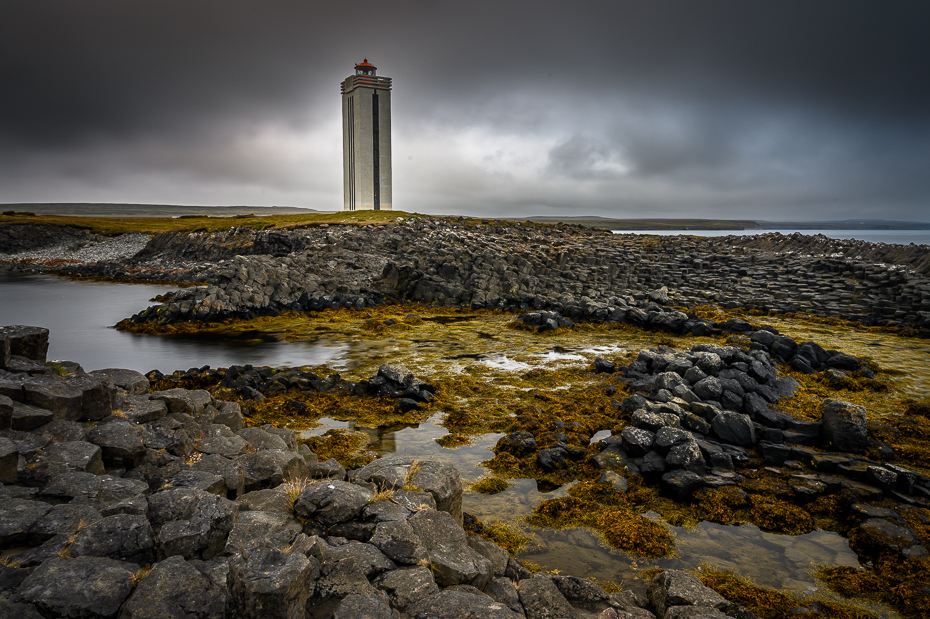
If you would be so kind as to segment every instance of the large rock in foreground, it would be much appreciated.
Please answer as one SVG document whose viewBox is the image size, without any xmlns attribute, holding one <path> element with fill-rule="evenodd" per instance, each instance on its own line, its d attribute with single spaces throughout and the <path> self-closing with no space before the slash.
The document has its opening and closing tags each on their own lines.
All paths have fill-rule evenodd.
<svg viewBox="0 0 930 619">
<path fill-rule="evenodd" d="M 658 617 L 663 617 L 668 609 L 677 606 L 691 606 L 709 610 L 719 609 L 727 605 L 727 600 L 711 589 L 703 585 L 695 576 L 679 570 L 666 570 L 653 578 L 648 587 L 648 595 Z"/>
<path fill-rule="evenodd" d="M 73 559 L 54 557 L 46 560 L 27 577 L 19 588 L 15 601 L 33 603 L 43 614 L 53 617 L 100 618 L 114 617 L 132 591 L 131 579 L 138 566 L 107 558 L 86 556 Z"/>
<path fill-rule="evenodd" d="M 863 453 L 869 445 L 867 429 L 866 411 L 864 407 L 841 401 L 833 400 L 826 400 L 823 405 L 823 433 L 825 442 L 836 449 L 854 453 Z"/>
<path fill-rule="evenodd" d="M 372 482 L 385 489 L 400 489 L 406 487 L 412 487 L 431 493 L 436 502 L 436 509 L 448 512 L 459 525 L 463 524 L 462 499 L 463 488 L 459 472 L 451 465 L 436 461 L 421 461 L 411 456 L 393 456 L 379 459 L 358 470 L 354 476 L 355 480 Z"/>
</svg>

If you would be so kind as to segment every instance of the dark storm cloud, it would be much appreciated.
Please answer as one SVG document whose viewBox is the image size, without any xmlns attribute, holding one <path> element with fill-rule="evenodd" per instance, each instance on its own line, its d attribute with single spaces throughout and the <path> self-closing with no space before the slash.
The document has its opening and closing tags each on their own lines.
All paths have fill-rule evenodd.
<svg viewBox="0 0 930 619">
<path fill-rule="evenodd" d="M 741 1 L 607 2 L 336 3 L 203 1 L 197 2 L 6 2 L 0 10 L 0 201 L 94 201 L 291 204 L 331 210 L 342 206 L 338 84 L 365 55 L 394 80 L 394 207 L 420 211 L 524 214 L 566 212 L 628 216 L 657 214 L 785 219 L 877 216 L 924 219 L 930 192 L 930 5 L 924 2 L 745 2 Z"/>
</svg>

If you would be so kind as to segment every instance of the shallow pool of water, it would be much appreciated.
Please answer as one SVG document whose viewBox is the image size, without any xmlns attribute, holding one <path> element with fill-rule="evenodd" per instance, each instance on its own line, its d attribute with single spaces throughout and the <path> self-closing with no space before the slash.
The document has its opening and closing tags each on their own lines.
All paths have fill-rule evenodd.
<svg viewBox="0 0 930 619">
<path fill-rule="evenodd" d="M 763 531 L 752 524 L 737 526 L 703 522 L 693 529 L 671 527 L 676 539 L 675 556 L 661 559 L 642 559 L 608 547 L 593 532 L 583 529 L 552 530 L 531 527 L 521 520 L 544 500 L 566 495 L 567 485 L 548 492 L 541 491 L 534 479 L 516 479 L 502 492 L 491 496 L 467 491 L 463 498 L 463 509 L 485 523 L 504 521 L 520 527 L 534 539 L 520 554 L 520 558 L 563 573 L 580 575 L 619 582 L 642 593 L 646 584 L 640 577 L 641 570 L 651 567 L 695 569 L 705 562 L 721 569 L 730 569 L 763 585 L 801 593 L 812 593 L 819 585 L 809 572 L 815 565 L 858 566 L 858 560 L 845 539 L 836 533 L 818 530 L 801 536 L 780 535 Z M 369 434 L 372 449 L 380 454 L 397 454 L 436 459 L 452 464 L 459 470 L 467 487 L 489 472 L 479 463 L 493 456 L 493 448 L 501 434 L 488 434 L 480 437 L 471 444 L 451 449 L 442 447 L 436 441 L 448 432 L 440 425 L 441 415 L 434 415 L 426 423 L 393 428 L 365 428 L 354 423 L 323 418 L 318 427 L 304 432 L 305 436 L 318 435 L 335 428 L 343 428 Z"/>
<path fill-rule="evenodd" d="M 168 338 L 137 335 L 115 330 L 113 325 L 152 304 L 148 299 L 173 289 L 159 286 L 78 281 L 43 275 L 27 275 L 0 271 L 0 325 L 22 324 L 50 328 L 49 359 L 77 361 L 88 371 L 114 367 L 133 369 L 142 372 L 158 369 L 164 372 L 203 366 L 224 367 L 235 364 L 282 366 L 291 365 L 322 365 L 346 357 L 349 343 L 332 340 L 286 343 L 274 338 Z"/>
</svg>

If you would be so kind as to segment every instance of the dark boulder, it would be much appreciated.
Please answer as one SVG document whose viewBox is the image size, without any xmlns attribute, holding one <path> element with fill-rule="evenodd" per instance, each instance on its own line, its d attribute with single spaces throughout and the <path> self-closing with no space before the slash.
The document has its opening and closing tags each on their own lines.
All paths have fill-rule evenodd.
<svg viewBox="0 0 930 619">
<path fill-rule="evenodd" d="M 168 412 L 166 401 L 161 400 L 152 400 L 145 396 L 130 395 L 124 398 L 119 408 L 120 414 L 130 421 L 139 424 L 158 420 L 166 416 Z"/>
<path fill-rule="evenodd" d="M 150 395 L 151 399 L 165 401 L 168 408 L 171 413 L 183 413 L 194 416 L 202 414 L 206 406 L 211 404 L 213 400 L 212 396 L 206 390 L 189 390 L 176 388 L 162 391 L 154 392 Z"/>
<path fill-rule="evenodd" d="M 133 370 L 113 368 L 91 371 L 90 376 L 98 376 L 103 377 L 116 387 L 120 388 L 130 395 L 142 395 L 148 393 L 150 386 L 149 380 L 141 373 Z"/>
<path fill-rule="evenodd" d="M 705 480 L 699 475 L 693 472 L 683 469 L 679 469 L 663 474 L 661 485 L 663 492 L 672 498 L 678 501 L 688 501 L 693 493 L 706 485 Z"/>
<path fill-rule="evenodd" d="M 652 432 L 643 429 L 627 427 L 621 431 L 622 445 L 629 455 L 636 457 L 645 455 L 651 448 L 655 440 L 655 436 Z"/>
<path fill-rule="evenodd" d="M 770 346 L 770 352 L 783 362 L 788 362 L 792 357 L 797 348 L 797 344 L 792 338 L 785 336 L 777 336 Z"/>
<path fill-rule="evenodd" d="M 723 386 L 718 378 L 712 376 L 708 376 L 695 384 L 693 388 L 694 393 L 702 400 L 719 400 L 723 392 Z"/>
<path fill-rule="evenodd" d="M 244 476 L 245 490 L 250 492 L 264 488 L 273 488 L 285 481 L 307 476 L 306 464 L 300 456 L 293 452 L 277 450 L 261 450 L 238 457 L 235 461 L 242 469 Z"/>
<path fill-rule="evenodd" d="M 681 468 L 693 473 L 702 474 L 706 471 L 706 464 L 701 451 L 697 443 L 693 440 L 677 444 L 670 449 L 665 457 L 665 464 L 668 469 Z"/>
<path fill-rule="evenodd" d="M 569 453 L 566 449 L 560 446 L 544 449 L 538 451 L 536 460 L 539 467 L 545 472 L 550 473 L 565 466 Z"/>
<path fill-rule="evenodd" d="M 674 446 L 692 441 L 693 437 L 691 433 L 685 430 L 679 428 L 669 427 L 663 427 L 656 432 L 654 443 L 655 449 L 663 454 L 668 452 Z"/>
<path fill-rule="evenodd" d="M 38 479 L 47 478 L 69 471 L 78 471 L 96 474 L 103 474 L 104 470 L 100 447 L 87 442 L 79 441 L 67 441 L 59 443 L 53 443 L 44 448 L 30 460 L 30 465 L 35 465 L 28 471 Z"/>
<path fill-rule="evenodd" d="M 555 575 L 550 578 L 565 598 L 570 602 L 592 611 L 601 609 L 608 605 L 611 596 L 603 588 L 591 580 L 572 576 Z"/>
<path fill-rule="evenodd" d="M 18 546 L 26 543 L 27 537 L 33 526 L 52 509 L 51 505 L 42 502 L 16 498 L 0 498 L 0 547 L 7 548 Z"/>
<path fill-rule="evenodd" d="M 87 440 L 101 448 L 103 461 L 110 466 L 131 468 L 140 462 L 145 453 L 144 433 L 142 427 L 133 422 L 122 420 L 115 420 L 95 427 L 88 432 Z"/>
<path fill-rule="evenodd" d="M 346 476 L 346 469 L 336 460 L 332 458 L 321 462 L 317 461 L 308 464 L 308 473 L 310 478 L 315 479 L 326 479 L 345 480 Z"/>
<path fill-rule="evenodd" d="M 17 603 L 7 599 L 0 598 L 0 617 L 7 617 L 11 619 L 44 619 L 33 604 Z M 16 570 L 14 571 L 23 572 L 25 578 L 25 570 Z M 7 568 L 3 566 L 4 568 L 12 570 L 15 568 Z"/>
<path fill-rule="evenodd" d="M 292 619 L 305 617 L 305 606 L 320 572 L 319 562 L 298 552 L 287 552 L 268 545 L 261 539 L 229 558 L 229 572 L 227 577 L 228 607 L 234 609 L 234 615 L 243 619 Z"/>
<path fill-rule="evenodd" d="M 473 550 L 469 545 L 465 532 L 448 513 L 427 509 L 418 512 L 408 519 L 409 524 L 427 551 L 430 567 L 438 584 L 442 586 L 449 586 L 459 584 L 469 584 L 482 589 L 494 574 L 491 561 Z"/>
<path fill-rule="evenodd" d="M 167 479 L 166 485 L 177 488 L 191 488 L 200 489 L 212 494 L 215 494 L 223 497 L 227 496 L 227 487 L 223 477 L 207 471 L 190 469 L 188 468 L 179 471 Z"/>
<path fill-rule="evenodd" d="M 159 450 L 164 450 L 175 456 L 186 458 L 193 453 L 194 443 L 189 434 L 183 429 L 183 425 L 176 420 L 171 419 L 161 420 L 145 423 L 138 427 L 142 428 L 144 446 L 148 449 Z M 157 403 L 164 406 L 164 402 L 158 400 Z"/>
<path fill-rule="evenodd" d="M 855 371 L 859 369 L 861 365 L 859 359 L 843 352 L 832 351 L 829 357 L 825 360 L 824 365 L 829 368 L 846 371 Z"/>
<path fill-rule="evenodd" d="M 10 355 L 17 355 L 35 361 L 46 362 L 49 342 L 49 332 L 47 328 L 18 325 L 0 327 L 0 337 L 8 343 L 8 350 Z M 10 360 L 8 356 L 4 365 L 5 368 Z"/>
<path fill-rule="evenodd" d="M 410 619 L 523 619 L 523 615 L 518 614 L 504 604 L 495 600 L 488 596 L 458 590 L 448 589 L 422 599 L 408 607 L 407 614 Z"/>
<path fill-rule="evenodd" d="M 794 366 L 794 361 L 797 360 L 803 363 L 810 368 L 817 370 L 824 364 L 829 357 L 829 353 L 819 345 L 814 342 L 807 341 L 799 344 L 792 359 L 792 366 Z"/>
<path fill-rule="evenodd" d="M 4 437 L 0 437 L 0 483 L 7 484 L 12 484 L 18 482 L 18 472 L 17 470 L 20 457 L 20 453 L 18 448 L 14 442 Z"/>
<path fill-rule="evenodd" d="M 522 457 L 536 451 L 537 445 L 534 437 L 532 433 L 527 431 L 515 431 L 500 438 L 497 443 L 495 449 L 495 453 L 510 453 L 518 457 Z"/>
<path fill-rule="evenodd" d="M 106 557 L 135 563 L 141 566 L 153 563 L 155 559 L 155 536 L 146 516 L 119 514 L 100 519 L 90 524 L 77 533 L 70 552 L 74 556 L 89 556 Z"/>
<path fill-rule="evenodd" d="M 761 329 L 752 333 L 750 337 L 750 341 L 760 345 L 766 349 L 770 348 L 777 338 L 776 334 L 766 330 Z"/>
<path fill-rule="evenodd" d="M 65 383 L 60 377 L 44 376 L 30 376 L 23 381 L 24 403 L 43 409 L 51 411 L 56 419 L 76 420 L 81 419 L 82 391 Z"/>
<path fill-rule="evenodd" d="M 462 522 L 462 497 L 463 489 L 460 476 L 456 468 L 449 464 L 432 460 L 423 461 L 411 456 L 392 456 L 380 458 L 356 471 L 355 480 L 371 482 L 382 488 L 401 488 L 409 484 L 431 494 L 436 502 L 436 509 L 450 513 L 460 526 Z"/>
<path fill-rule="evenodd" d="M 250 427 L 239 430 L 236 434 L 247 441 L 247 448 L 250 450 L 271 450 L 288 451 L 288 445 L 286 441 L 280 437 L 265 431 L 262 428 Z"/>
<path fill-rule="evenodd" d="M 78 530 L 101 519 L 101 514 L 93 506 L 86 504 L 61 504 L 55 506 L 36 521 L 29 531 L 29 538 L 31 543 L 40 544 L 57 535 L 70 535 L 76 533 Z"/>
<path fill-rule="evenodd" d="M 520 581 L 517 587 L 521 604 L 525 611 L 527 619 L 580 619 L 580 615 L 565 598 L 551 579 L 545 575 L 538 575 L 533 578 Z"/>
<path fill-rule="evenodd" d="M 214 474 L 223 478 L 226 489 L 226 497 L 232 499 L 245 493 L 245 477 L 241 466 L 234 461 L 217 454 L 202 454 L 200 458 L 191 467 L 196 471 L 202 471 Z"/>
<path fill-rule="evenodd" d="M 331 480 L 314 484 L 304 489 L 294 502 L 294 512 L 297 517 L 307 520 L 313 520 L 327 527 L 357 519 L 363 509 L 374 496 L 373 492 L 359 485 L 337 480 Z"/>
<path fill-rule="evenodd" d="M 395 619 L 395 613 L 381 595 L 371 595 L 349 594 L 343 598 L 332 614 L 333 619 Z"/>
<path fill-rule="evenodd" d="M 722 440 L 740 446 L 751 446 L 755 444 L 756 440 L 755 432 L 753 424 L 748 415 L 726 411 L 715 416 L 711 423 L 712 428 L 715 434 Z"/>
<path fill-rule="evenodd" d="M 854 453 L 860 453 L 866 450 L 869 445 L 865 408 L 851 403 L 834 400 L 826 400 L 823 405 L 822 418 L 823 425 L 822 430 L 825 443 L 837 450 Z"/>
<path fill-rule="evenodd" d="M 81 393 L 81 406 L 79 420 L 100 420 L 110 415 L 116 406 L 117 393 L 116 389 L 106 377 L 97 375 L 83 374 L 76 374 L 64 377 L 63 382 Z"/>
<path fill-rule="evenodd" d="M 714 377 L 718 376 L 725 367 L 726 363 L 717 352 L 706 351 L 704 352 L 698 353 L 698 359 L 696 365 L 698 368 L 708 375 Z"/>
<path fill-rule="evenodd" d="M 320 619 L 331 616 L 344 598 L 351 595 L 378 597 L 378 592 L 369 582 L 361 568 L 352 558 L 335 561 L 327 560 L 323 561 L 320 567 L 320 575 L 316 582 L 314 591 L 306 605 L 306 609 L 311 617 Z"/>
<path fill-rule="evenodd" d="M 120 619 L 224 619 L 226 606 L 227 594 L 225 586 L 221 588 L 192 565 L 180 557 L 171 557 L 154 565 L 150 573 L 139 582 L 131 596 L 122 607 Z"/>
<path fill-rule="evenodd" d="M 377 525 L 369 542 L 378 548 L 382 553 L 395 562 L 402 565 L 416 565 L 427 558 L 428 554 L 420 538 L 406 519 L 393 521 L 383 522 Z"/>
<path fill-rule="evenodd" d="M 224 552 L 228 554 L 234 554 L 251 541 L 260 538 L 267 540 L 272 545 L 279 548 L 285 548 L 291 545 L 295 539 L 303 530 L 303 524 L 290 514 L 277 511 L 247 511 L 239 513 L 239 518 L 228 535 Z"/>
<path fill-rule="evenodd" d="M 386 593 L 392 606 L 403 612 L 411 605 L 427 597 L 434 595 L 439 592 L 439 588 L 436 584 L 431 571 L 425 567 L 415 567 L 407 569 L 398 569 L 387 572 L 374 579 L 373 586 Z"/>
<path fill-rule="evenodd" d="M 770 365 L 754 359 L 749 366 L 748 375 L 760 384 L 767 384 L 772 381 L 777 377 L 777 371 Z"/>
<path fill-rule="evenodd" d="M 71 559 L 53 557 L 45 561 L 27 577 L 19 588 L 14 601 L 33 603 L 45 615 L 51 617 L 109 618 L 115 616 L 132 591 L 131 577 L 139 569 L 135 564 L 118 561 L 111 558 L 84 556 Z"/>
<path fill-rule="evenodd" d="M 727 600 L 711 589 L 703 585 L 696 577 L 681 570 L 667 570 L 658 574 L 653 578 L 648 587 L 648 596 L 658 616 L 664 616 L 671 607 L 685 606 L 702 607 L 710 609 L 718 609 L 728 604 Z"/>
<path fill-rule="evenodd" d="M 238 518 L 239 505 L 224 498 L 199 490 L 178 488 L 161 492 L 149 497 L 150 518 L 158 536 L 158 555 L 160 560 L 172 556 L 182 556 L 186 559 L 196 558 L 207 560 L 224 551 L 226 539 Z"/>
</svg>

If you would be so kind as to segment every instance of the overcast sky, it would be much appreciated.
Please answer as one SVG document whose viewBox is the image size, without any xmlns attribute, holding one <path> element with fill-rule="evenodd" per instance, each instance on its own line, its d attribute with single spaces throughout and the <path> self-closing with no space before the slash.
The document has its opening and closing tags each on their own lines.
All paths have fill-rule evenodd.
<svg viewBox="0 0 930 619">
<path fill-rule="evenodd" d="M 334 211 L 343 207 L 340 83 L 365 56 L 393 81 L 393 197 L 395 209 L 428 213 L 487 215 L 595 215 L 621 217 L 707 217 L 791 220 L 866 218 L 930 221 L 930 1 L 856 2 L 852 0 L 532 2 L 445 2 L 173 1 L 3 0 L 0 11 L 0 202 L 113 202 L 225 205 L 287 205 Z"/>
</svg>

